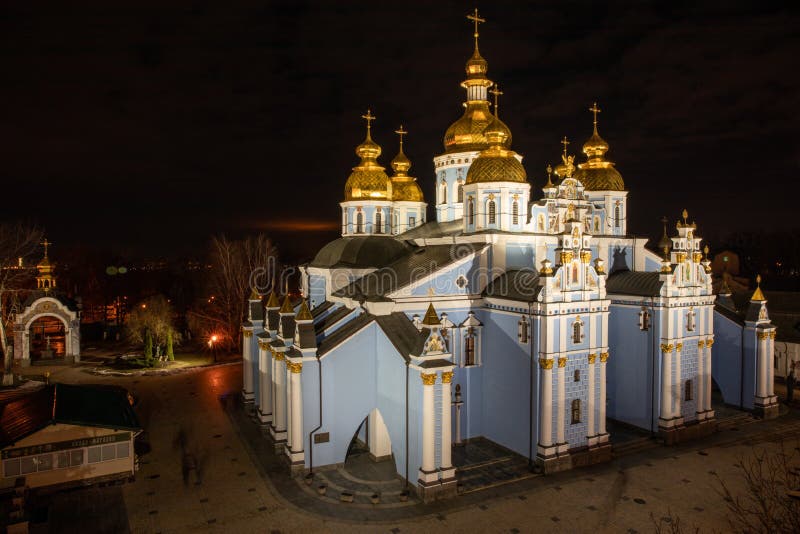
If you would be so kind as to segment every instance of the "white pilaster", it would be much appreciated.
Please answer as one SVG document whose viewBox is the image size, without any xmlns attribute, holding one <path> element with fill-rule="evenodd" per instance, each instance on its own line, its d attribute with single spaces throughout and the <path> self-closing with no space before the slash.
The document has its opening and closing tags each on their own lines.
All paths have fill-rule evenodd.
<svg viewBox="0 0 800 534">
<path fill-rule="evenodd" d="M 600 441 L 605 441 L 607 437 L 606 426 L 606 368 L 609 355 L 608 351 L 600 354 L 600 394 L 598 424 L 598 434 L 602 437 Z"/>
<path fill-rule="evenodd" d="M 767 395 L 771 397 L 774 396 L 774 353 L 775 329 L 769 332 L 770 335 L 767 341 L 768 348 L 767 365 Z"/>
<path fill-rule="evenodd" d="M 557 428 L 557 444 L 560 445 L 566 443 L 565 432 L 565 420 L 567 415 L 567 411 L 565 405 L 565 370 L 567 359 L 566 355 L 558 358 L 557 382 L 557 402 L 556 406 L 557 412 Z"/>
<path fill-rule="evenodd" d="M 420 479 L 427 483 L 436 479 L 435 472 L 435 424 L 434 401 L 434 386 L 436 378 L 436 373 L 424 374 L 420 374 L 423 384 L 422 413 L 423 418 L 422 433 L 422 463 L 420 475 Z"/>
<path fill-rule="evenodd" d="M 589 444 L 590 446 L 594 444 L 592 441 L 597 433 L 595 430 L 595 411 L 597 407 L 595 405 L 595 371 L 597 354 L 592 353 L 588 355 L 588 385 L 587 420 L 587 435 L 589 438 Z"/>
<path fill-rule="evenodd" d="M 453 374 L 451 370 L 450 372 L 442 372 L 441 405 L 441 468 L 443 471 L 452 467 L 452 463 L 451 408 L 451 383 Z"/>
<path fill-rule="evenodd" d="M 303 429 L 302 383 L 301 379 L 302 363 L 297 363 L 287 362 L 287 369 L 290 375 L 291 391 L 291 429 L 290 433 L 291 437 L 289 449 L 288 449 L 293 463 L 302 461 L 302 455 L 304 450 L 302 433 Z"/>
<path fill-rule="evenodd" d="M 677 342 L 675 350 L 675 372 L 672 385 L 673 397 L 672 416 L 676 419 L 682 419 L 682 407 L 683 389 L 684 385 L 681 376 L 682 352 L 683 342 Z"/>
<path fill-rule="evenodd" d="M 540 422 L 539 443 L 541 447 L 547 448 L 552 446 L 552 412 L 553 408 L 552 395 L 552 375 L 553 359 L 540 358 L 541 385 L 540 394 Z"/>
<path fill-rule="evenodd" d="M 662 426 L 671 426 L 672 413 L 671 412 L 671 396 L 672 388 L 671 384 L 672 352 L 675 347 L 671 344 L 661 344 L 662 356 L 662 368 L 661 401 L 660 418 L 662 421 Z"/>
<path fill-rule="evenodd" d="M 252 356 L 253 352 L 251 346 L 253 342 L 253 330 L 244 329 L 242 330 L 243 362 L 243 391 L 242 391 L 245 401 L 252 401 L 254 398 L 254 390 Z"/>
<path fill-rule="evenodd" d="M 757 331 L 757 336 L 758 340 L 757 345 L 756 375 L 757 373 L 756 386 L 756 397 L 763 399 L 763 398 L 767 397 L 767 350 L 768 332 L 764 331 Z"/>
<path fill-rule="evenodd" d="M 706 339 L 705 356 L 705 360 L 704 393 L 705 395 L 704 408 L 707 413 L 706 418 L 713 417 L 714 413 L 713 412 L 711 403 L 712 383 L 712 346 L 714 342 L 713 338 Z"/>
<path fill-rule="evenodd" d="M 705 393 L 706 382 L 705 363 L 706 358 L 705 351 L 705 343 L 703 339 L 698 339 L 697 358 L 697 388 L 696 411 L 698 415 L 698 419 L 703 419 L 706 410 L 705 403 L 706 398 Z"/>
<path fill-rule="evenodd" d="M 286 375 L 284 361 L 284 354 L 276 351 L 274 359 L 275 363 L 274 368 L 274 374 L 275 400 L 273 413 L 274 429 L 273 437 L 277 440 L 282 440 L 286 439 L 287 427 L 286 399 L 287 390 L 286 385 Z"/>
<path fill-rule="evenodd" d="M 259 341 L 259 400 L 258 413 L 259 419 L 263 424 L 272 421 L 272 388 L 270 372 L 271 368 L 271 359 L 266 342 Z"/>
</svg>

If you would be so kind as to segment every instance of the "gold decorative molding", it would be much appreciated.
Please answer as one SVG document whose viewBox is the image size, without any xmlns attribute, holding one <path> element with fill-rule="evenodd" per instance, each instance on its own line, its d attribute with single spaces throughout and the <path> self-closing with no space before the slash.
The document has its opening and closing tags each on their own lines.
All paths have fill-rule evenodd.
<svg viewBox="0 0 800 534">
<path fill-rule="evenodd" d="M 775 339 L 776 337 L 776 330 L 772 330 L 768 332 L 771 339 Z"/>
<path fill-rule="evenodd" d="M 540 358 L 539 361 L 540 367 L 543 369 L 550 370 L 553 368 L 554 360 L 552 359 Z"/>
<path fill-rule="evenodd" d="M 420 375 L 424 386 L 431 386 L 435 384 L 436 380 L 436 375 L 435 373 L 429 374 L 423 373 Z"/>
<path fill-rule="evenodd" d="M 600 354 L 600 359 L 601 363 L 605 363 L 607 362 L 609 357 L 609 353 L 607 352 L 603 352 L 601 353 Z"/>
<path fill-rule="evenodd" d="M 702 260 L 702 253 L 698 251 L 693 253 L 692 258 L 694 263 L 700 263 Z"/>
<path fill-rule="evenodd" d="M 595 353 L 592 353 L 588 354 L 588 363 L 590 364 L 594 364 L 596 360 L 597 356 Z"/>
<path fill-rule="evenodd" d="M 676 263 L 682 263 L 686 261 L 687 256 L 685 252 L 677 252 L 676 255 Z"/>
<path fill-rule="evenodd" d="M 453 375 L 453 371 L 445 371 L 447 372 L 442 372 L 442 382 L 443 384 L 447 384 L 451 383 Z"/>
<path fill-rule="evenodd" d="M 763 331 L 758 331 L 757 334 L 759 340 L 764 340 L 768 338 L 769 336 L 769 332 Z"/>
<path fill-rule="evenodd" d="M 709 338 L 711 339 L 706 340 L 706 346 L 707 348 L 711 348 L 714 343 L 714 339 L 713 338 Z"/>
<path fill-rule="evenodd" d="M 258 341 L 258 345 L 260 349 L 264 350 L 268 350 L 269 348 L 269 343 L 266 341 L 259 339 Z"/>
<path fill-rule="evenodd" d="M 295 363 L 287 360 L 286 364 L 291 373 L 298 374 L 302 373 L 301 372 L 303 367 L 302 362 Z"/>
<path fill-rule="evenodd" d="M 567 357 L 559 357 L 558 360 L 558 367 L 561 368 L 562 368 L 566 367 L 567 359 Z"/>
<path fill-rule="evenodd" d="M 560 254 L 560 261 L 562 265 L 567 264 L 572 262 L 573 257 L 573 253 L 570 251 L 562 251 Z"/>
<path fill-rule="evenodd" d="M 683 343 L 682 342 L 676 344 L 675 347 L 676 352 L 681 352 L 683 347 Z"/>
<path fill-rule="evenodd" d="M 243 329 L 242 332 L 244 338 L 250 338 L 253 336 L 253 332 L 252 331 Z"/>
<path fill-rule="evenodd" d="M 581 251 L 580 256 L 582 263 L 587 264 L 589 264 L 591 260 L 591 251 L 587 250 L 583 250 L 585 251 Z"/>
<path fill-rule="evenodd" d="M 274 352 L 274 358 L 276 361 L 280 361 L 284 360 L 284 353 L 280 352 Z"/>
<path fill-rule="evenodd" d="M 705 341 L 701 339 L 697 342 L 699 350 L 705 347 Z"/>
<path fill-rule="evenodd" d="M 661 344 L 660 347 L 662 352 L 666 353 L 670 353 L 672 352 L 674 347 L 673 344 Z"/>
</svg>

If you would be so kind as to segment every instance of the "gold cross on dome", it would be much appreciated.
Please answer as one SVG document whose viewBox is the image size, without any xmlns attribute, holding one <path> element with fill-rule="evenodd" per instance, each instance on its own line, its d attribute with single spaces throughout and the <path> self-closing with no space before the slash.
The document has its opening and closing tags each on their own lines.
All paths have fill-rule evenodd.
<svg viewBox="0 0 800 534">
<path fill-rule="evenodd" d="M 369 131 L 371 127 L 371 121 L 375 120 L 377 118 L 371 114 L 371 110 L 369 109 L 368 109 L 365 115 L 360 116 L 367 121 L 367 130 Z"/>
<path fill-rule="evenodd" d="M 564 146 L 563 151 L 564 156 L 566 156 L 567 152 L 567 147 L 570 143 L 565 135 L 560 143 Z"/>
<path fill-rule="evenodd" d="M 483 23 L 486 22 L 486 19 L 480 17 L 478 11 L 477 6 L 472 13 L 467 15 L 466 18 L 474 22 L 474 35 L 476 47 L 477 47 L 478 39 L 479 35 L 478 28 L 479 23 Z"/>
<path fill-rule="evenodd" d="M 47 240 L 49 239 L 45 238 L 43 242 L 41 243 L 40 244 L 44 246 L 44 256 L 47 257 L 48 253 L 48 247 L 53 244 Z"/>
<path fill-rule="evenodd" d="M 407 135 L 408 131 L 404 129 L 403 125 L 401 124 L 398 130 L 394 132 L 399 135 L 400 141 L 400 146 L 402 149 L 403 143 L 403 139 L 404 135 Z"/>
<path fill-rule="evenodd" d="M 493 87 L 489 92 L 494 96 L 494 113 L 497 118 L 498 115 L 499 105 L 498 98 L 499 96 L 505 94 L 499 89 L 499 85 L 495 83 Z"/>
<path fill-rule="evenodd" d="M 594 102 L 592 107 L 588 109 L 593 113 L 593 124 L 596 129 L 596 127 L 598 122 L 597 119 L 597 114 L 601 112 L 602 110 L 598 107 L 596 102 Z"/>
</svg>

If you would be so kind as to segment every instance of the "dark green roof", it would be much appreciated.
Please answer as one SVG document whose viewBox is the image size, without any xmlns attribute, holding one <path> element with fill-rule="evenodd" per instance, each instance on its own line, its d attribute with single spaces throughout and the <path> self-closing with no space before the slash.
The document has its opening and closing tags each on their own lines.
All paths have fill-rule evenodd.
<svg viewBox="0 0 800 534">
<path fill-rule="evenodd" d="M 490 297 L 501 298 L 525 302 L 534 302 L 541 290 L 538 273 L 532 269 L 519 269 L 517 270 L 509 270 L 496 278 L 487 286 L 483 293 L 483 297 Z"/>
<path fill-rule="evenodd" d="M 322 248 L 310 264 L 311 267 L 330 268 L 344 267 L 351 268 L 375 268 L 385 266 L 410 251 L 410 246 L 404 242 L 389 236 L 380 237 L 376 236 L 360 236 L 358 237 L 343 237 L 329 243 Z"/>
<path fill-rule="evenodd" d="M 615 294 L 639 296 L 660 296 L 663 283 L 660 279 L 660 272 L 640 272 L 625 270 L 618 270 L 609 275 L 606 284 L 606 290 L 608 294 Z"/>
</svg>

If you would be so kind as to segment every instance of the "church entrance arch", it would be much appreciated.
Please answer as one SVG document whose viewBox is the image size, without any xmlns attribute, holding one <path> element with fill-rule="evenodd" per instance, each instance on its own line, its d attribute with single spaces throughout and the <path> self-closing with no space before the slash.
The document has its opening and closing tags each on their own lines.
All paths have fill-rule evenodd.
<svg viewBox="0 0 800 534">
<path fill-rule="evenodd" d="M 48 361 L 70 363 L 80 360 L 80 321 L 78 312 L 70 308 L 64 301 L 54 296 L 44 296 L 32 300 L 14 319 L 14 358 L 23 366 L 30 365 L 32 361 Z"/>
<path fill-rule="evenodd" d="M 345 458 L 345 464 L 357 462 L 367 455 L 374 463 L 392 459 L 391 439 L 387 427 L 379 410 L 375 408 L 364 418 L 351 439 Z"/>
</svg>

